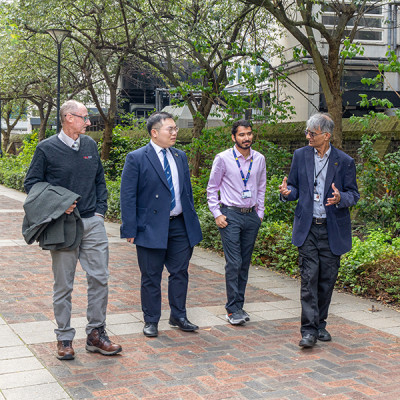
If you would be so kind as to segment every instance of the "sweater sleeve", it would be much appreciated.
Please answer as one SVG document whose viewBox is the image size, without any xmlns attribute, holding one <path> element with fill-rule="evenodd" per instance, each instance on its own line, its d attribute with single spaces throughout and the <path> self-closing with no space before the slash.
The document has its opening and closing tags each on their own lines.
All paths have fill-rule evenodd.
<svg viewBox="0 0 400 400">
<path fill-rule="evenodd" d="M 30 193 L 29 192 L 33 185 L 39 182 L 44 182 L 46 181 L 45 177 L 47 165 L 46 157 L 43 151 L 38 147 L 36 149 L 29 168 L 24 181 L 24 186 L 26 193 Z"/>
</svg>

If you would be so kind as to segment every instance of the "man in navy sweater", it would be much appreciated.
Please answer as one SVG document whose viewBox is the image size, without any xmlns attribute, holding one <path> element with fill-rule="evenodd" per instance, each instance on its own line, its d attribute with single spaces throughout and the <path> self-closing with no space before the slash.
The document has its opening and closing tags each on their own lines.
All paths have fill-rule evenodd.
<svg viewBox="0 0 400 400">
<path fill-rule="evenodd" d="M 39 143 L 37 147 L 24 182 L 25 189 L 28 193 L 33 185 L 39 182 L 47 182 L 54 186 L 61 186 L 81 196 L 80 200 L 71 205 L 64 213 L 71 214 L 75 207 L 79 210 L 84 229 L 83 238 L 75 250 L 65 249 L 50 251 L 52 259 L 52 267 L 54 276 L 53 297 L 53 306 L 55 318 L 58 326 L 55 330 L 58 342 L 57 347 L 59 360 L 73 360 L 75 355 L 72 345 L 76 330 L 70 325 L 71 313 L 71 297 L 76 267 L 78 259 L 86 273 L 88 285 L 88 302 L 87 315 L 88 323 L 86 327 L 87 338 L 86 351 L 98 352 L 104 355 L 113 355 L 122 351 L 121 346 L 110 341 L 105 330 L 106 311 L 108 300 L 108 240 L 104 225 L 104 216 L 107 210 L 107 191 L 103 169 L 95 141 L 88 136 L 84 135 L 90 122 L 87 110 L 83 104 L 69 99 L 60 109 L 62 128 L 61 132 Z"/>
</svg>

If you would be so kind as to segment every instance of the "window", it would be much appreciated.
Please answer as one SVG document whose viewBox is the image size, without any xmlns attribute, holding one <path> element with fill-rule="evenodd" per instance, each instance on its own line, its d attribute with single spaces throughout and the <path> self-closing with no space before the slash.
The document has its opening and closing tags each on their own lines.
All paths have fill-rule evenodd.
<svg viewBox="0 0 400 400">
<path fill-rule="evenodd" d="M 345 70 L 342 79 L 342 83 L 341 85 L 343 89 L 348 90 L 368 91 L 369 90 L 382 90 L 382 83 L 378 83 L 376 87 L 372 86 L 364 85 L 361 82 L 362 78 L 375 78 L 377 74 L 377 70 Z"/>
<path fill-rule="evenodd" d="M 384 22 L 383 17 L 383 10 L 382 6 L 372 6 L 363 10 L 362 11 L 362 16 L 358 22 L 358 30 L 354 39 L 365 42 L 382 42 L 383 38 L 383 26 Z M 323 9 L 322 22 L 328 29 L 332 27 L 332 29 L 337 25 L 338 15 L 332 6 L 324 6 Z M 350 29 L 345 31 L 346 36 L 350 36 L 351 29 L 354 25 L 355 18 L 352 18 L 347 25 Z"/>
</svg>

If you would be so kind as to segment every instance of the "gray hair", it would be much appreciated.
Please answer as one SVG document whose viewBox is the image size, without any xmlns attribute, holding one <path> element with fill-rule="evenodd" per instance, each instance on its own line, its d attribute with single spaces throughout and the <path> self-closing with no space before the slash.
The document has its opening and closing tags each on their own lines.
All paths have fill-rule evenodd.
<svg viewBox="0 0 400 400">
<path fill-rule="evenodd" d="M 60 108 L 60 116 L 61 124 L 63 124 L 64 123 L 66 114 L 70 113 L 77 112 L 82 108 L 86 106 L 85 105 L 75 100 L 67 100 Z"/>
<path fill-rule="evenodd" d="M 313 115 L 308 119 L 307 124 L 307 129 L 313 130 L 318 129 L 320 129 L 322 133 L 323 132 L 327 132 L 331 134 L 332 136 L 334 128 L 334 123 L 331 116 L 329 114 L 325 113 L 318 113 Z"/>
</svg>

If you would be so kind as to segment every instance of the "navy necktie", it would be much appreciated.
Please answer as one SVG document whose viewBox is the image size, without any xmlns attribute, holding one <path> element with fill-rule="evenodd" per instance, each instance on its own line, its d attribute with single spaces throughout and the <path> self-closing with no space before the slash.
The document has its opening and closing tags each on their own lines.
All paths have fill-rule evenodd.
<svg viewBox="0 0 400 400">
<path fill-rule="evenodd" d="M 164 156 L 164 170 L 168 183 L 171 193 L 171 199 L 170 210 L 172 210 L 175 206 L 176 205 L 174 188 L 172 178 L 171 170 L 170 165 L 168 161 L 166 153 L 166 149 L 162 149 L 162 152 Z"/>
</svg>

